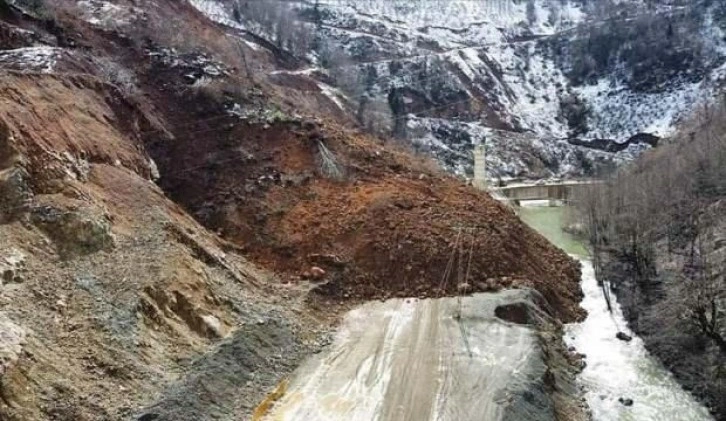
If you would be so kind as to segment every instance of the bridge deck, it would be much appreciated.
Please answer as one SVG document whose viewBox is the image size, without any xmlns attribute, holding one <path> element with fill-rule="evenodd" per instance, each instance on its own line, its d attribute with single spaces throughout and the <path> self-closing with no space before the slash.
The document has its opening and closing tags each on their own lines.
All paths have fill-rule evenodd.
<svg viewBox="0 0 726 421">
<path fill-rule="evenodd" d="M 599 180 L 588 180 L 586 181 L 566 181 L 554 183 L 534 184 L 517 184 L 500 187 L 493 187 L 490 189 L 509 200 L 515 201 L 538 200 L 570 200 L 581 190 L 593 184 L 603 183 Z"/>
</svg>

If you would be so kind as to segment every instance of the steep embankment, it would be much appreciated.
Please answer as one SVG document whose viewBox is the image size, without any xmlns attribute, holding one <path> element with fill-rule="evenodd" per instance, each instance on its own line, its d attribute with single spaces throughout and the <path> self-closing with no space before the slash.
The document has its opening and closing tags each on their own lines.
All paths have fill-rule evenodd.
<svg viewBox="0 0 726 421">
<path fill-rule="evenodd" d="M 246 357 L 239 378 L 251 379 L 237 391 L 246 397 L 237 405 L 242 415 L 257 403 L 257 396 L 277 381 L 277 372 L 288 370 L 305 347 L 302 340 L 304 321 L 292 305 L 283 310 L 260 285 L 264 277 L 242 258 L 222 251 L 223 244 L 171 202 L 150 178 L 155 171 L 139 140 L 139 129 L 152 126 L 149 118 L 121 97 L 118 91 L 90 76 L 63 76 L 4 73 L 0 84 L 2 135 L 0 139 L 0 190 L 2 197 L 0 219 L 0 265 L 4 277 L 0 293 L 1 333 L 0 418 L 10 420 L 64 420 L 121 419 L 130 416 L 189 369 L 189 361 L 212 349 L 216 343 L 247 323 L 257 326 L 258 320 L 271 320 L 270 325 L 242 337 L 261 353 L 272 352 L 264 338 L 276 334 L 286 338 L 280 345 L 287 350 L 281 365 L 272 371 L 264 360 Z"/>
<path fill-rule="evenodd" d="M 622 254 L 616 253 L 606 257 L 602 277 L 610 280 L 621 302 L 625 316 L 631 328 L 643 339 L 648 350 L 659 359 L 675 376 L 679 383 L 703 402 L 712 412 L 718 420 L 726 420 L 726 384 L 723 373 L 726 356 L 726 344 L 719 345 L 718 338 L 726 338 L 726 318 L 723 308 L 726 295 L 726 283 L 724 277 L 726 262 L 726 220 L 723 216 L 726 211 L 726 205 L 722 199 L 706 208 L 699 216 L 704 225 L 698 235 L 701 244 L 696 252 L 699 260 L 707 261 L 709 276 L 700 278 L 698 264 L 690 268 L 689 250 L 681 248 L 672 239 L 671 246 L 664 238 L 656 243 L 652 262 L 648 266 L 649 275 L 640 274 L 630 258 Z"/>
<path fill-rule="evenodd" d="M 511 212 L 487 196 L 436 170 L 429 161 L 370 137 L 339 128 L 339 123 L 300 117 L 298 113 L 335 115 L 336 104 L 307 78 L 285 86 L 273 86 L 265 80 L 286 58 L 206 20 L 185 2 L 78 4 L 78 11 L 59 1 L 37 11 L 2 4 L 3 48 L 0 52 L 0 270 L 0 418 L 9 420 L 184 419 L 245 419 L 261 397 L 306 354 L 319 347 L 319 330 L 329 323 L 346 297 L 362 299 L 395 295 L 432 295 L 528 286 L 541 290 L 558 316 L 567 321 L 579 317 L 578 265 L 524 225 Z M 469 286 L 440 281 L 448 259 L 465 246 L 473 250 Z M 329 305 L 313 307 L 307 292 L 314 285 Z M 313 285 L 297 276 L 306 272 L 317 282 Z M 455 257 L 451 267 L 464 266 Z"/>
<path fill-rule="evenodd" d="M 169 148 L 154 151 L 162 172 L 179 175 L 161 179 L 161 185 L 212 229 L 240 245 L 259 262 L 275 269 L 304 276 L 313 265 L 324 269 L 328 276 L 319 291 L 334 297 L 373 298 L 396 296 L 433 296 L 463 291 L 485 291 L 528 286 L 541 290 L 564 320 L 574 320 L 579 313 L 576 305 L 580 297 L 577 282 L 579 271 L 575 262 L 522 223 L 512 211 L 488 196 L 437 170 L 423 158 L 417 158 L 392 146 L 387 147 L 371 138 L 325 125 L 309 123 L 236 124 L 223 134 L 203 135 L 188 142 L 181 139 Z M 244 165 L 222 165 L 209 172 L 205 157 L 211 149 L 219 161 L 240 160 L 240 150 L 245 154 Z M 334 175 L 324 175 L 326 165 L 337 167 Z M 466 281 L 463 272 L 465 267 L 470 274 Z"/>
</svg>

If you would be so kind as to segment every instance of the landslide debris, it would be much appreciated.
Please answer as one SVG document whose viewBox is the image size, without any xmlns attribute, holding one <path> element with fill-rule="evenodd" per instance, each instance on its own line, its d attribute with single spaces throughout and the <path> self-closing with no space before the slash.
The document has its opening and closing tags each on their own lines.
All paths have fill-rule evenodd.
<svg viewBox="0 0 726 421">
<path fill-rule="evenodd" d="M 0 420 L 55 420 L 178 419 L 182 407 L 195 419 L 216 416 L 245 420 L 262 397 L 306 355 L 322 346 L 325 329 L 343 305 L 355 300 L 403 295 L 426 296 L 530 286 L 539 290 L 564 321 L 579 317 L 578 265 L 520 222 L 510 210 L 433 167 L 431 162 L 397 146 L 339 127 L 344 118 L 328 121 L 299 117 L 337 108 L 304 74 L 274 87 L 263 75 L 274 70 L 279 57 L 229 41 L 228 33 L 199 14 L 187 2 L 117 2 L 120 8 L 79 1 L 77 7 L 94 6 L 91 12 L 46 8 L 35 17 L 1 0 L 3 29 L 22 36 L 3 36 L 0 88 L 0 267 L 3 277 L 0 293 Z M 96 6 L 132 16 L 120 22 L 100 17 Z M 470 261 L 463 256 L 472 256 L 466 288 L 459 282 Z M 240 78 L 246 65 L 261 74 Z M 208 387 L 222 392 L 192 393 Z M 246 51 L 246 64 L 239 61 L 240 51 Z"/>
<path fill-rule="evenodd" d="M 316 292 L 331 299 L 363 299 L 411 296 L 428 297 L 457 294 L 462 282 L 466 282 L 468 291 L 494 291 L 504 288 L 532 287 L 540 291 L 563 320 L 572 321 L 580 316 L 579 264 L 521 222 L 511 209 L 460 181 L 439 171 L 430 161 L 399 148 L 326 122 L 279 122 L 262 124 L 229 120 L 219 124 L 225 128 L 182 138 L 151 151 L 162 171 L 161 186 L 207 226 L 244 249 L 257 262 L 273 270 L 309 278 L 314 268 L 326 273 Z M 326 175 L 319 145 L 322 141 L 344 175 L 342 179 Z"/>
<path fill-rule="evenodd" d="M 270 273 L 260 271 L 232 250 L 223 250 L 225 243 L 199 225 L 152 182 L 155 167 L 139 139 L 152 125 L 150 116 L 122 96 L 116 88 L 90 76 L 47 75 L 5 72 L 0 82 L 0 255 L 0 419 L 9 421 L 50 420 L 73 421 L 134 419 L 141 409 L 161 402 L 198 372 L 192 362 L 215 350 L 219 343 L 231 337 L 248 344 L 259 356 L 246 361 L 223 386 L 241 397 L 223 404 L 227 413 L 244 420 L 267 391 L 307 353 L 316 346 L 318 324 L 302 309 L 306 288 L 286 287 Z M 257 324 L 264 317 L 266 335 L 279 338 L 280 358 L 272 366 L 268 357 L 273 351 L 238 327 Z M 199 395 L 185 393 L 185 406 L 194 407 L 204 404 Z"/>
</svg>

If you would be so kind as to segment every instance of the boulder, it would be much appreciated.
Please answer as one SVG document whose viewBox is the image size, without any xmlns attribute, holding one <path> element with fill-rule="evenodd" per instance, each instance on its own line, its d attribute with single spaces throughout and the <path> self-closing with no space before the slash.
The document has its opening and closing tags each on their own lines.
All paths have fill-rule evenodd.
<svg viewBox="0 0 726 421">
<path fill-rule="evenodd" d="M 470 284 L 465 282 L 463 283 L 458 284 L 457 288 L 457 292 L 461 294 L 466 294 L 470 292 L 471 292 L 472 288 Z"/>
<path fill-rule="evenodd" d="M 57 246 L 60 254 L 66 257 L 81 254 L 90 254 L 98 251 L 112 249 L 115 245 L 115 239 L 111 231 L 111 224 L 108 217 L 97 214 L 87 209 L 69 210 L 64 210 L 49 206 L 43 206 L 33 210 L 31 217 L 32 222 L 48 234 Z"/>
<path fill-rule="evenodd" d="M 633 400 L 629 398 L 624 398 L 622 397 L 617 400 L 621 403 L 621 404 L 628 407 L 633 405 L 634 403 L 634 401 Z"/>
<path fill-rule="evenodd" d="M 316 280 L 320 280 L 324 278 L 326 274 L 326 271 L 319 267 L 315 266 L 313 266 L 310 270 L 310 275 L 311 279 Z"/>
<path fill-rule="evenodd" d="M 23 169 L 16 168 L 5 170 L 0 170 L 0 224 L 11 222 L 27 211 L 29 202 L 32 197 L 31 191 L 27 181 L 27 174 Z"/>
<path fill-rule="evenodd" d="M 616 338 L 622 341 L 629 342 L 632 340 L 632 337 L 629 335 L 623 332 L 619 332 L 616 334 Z"/>
<path fill-rule="evenodd" d="M 0 283 L 18 283 L 23 281 L 23 273 L 25 269 L 25 255 L 21 252 L 14 248 L 4 253 L 0 252 Z"/>
</svg>

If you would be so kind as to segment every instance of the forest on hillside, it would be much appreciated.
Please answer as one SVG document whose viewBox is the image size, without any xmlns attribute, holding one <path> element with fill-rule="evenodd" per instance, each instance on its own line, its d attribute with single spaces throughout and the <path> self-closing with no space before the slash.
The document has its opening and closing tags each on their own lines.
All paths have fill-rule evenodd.
<svg viewBox="0 0 726 421">
<path fill-rule="evenodd" d="M 668 143 L 651 151 L 613 176 L 605 185 L 595 187 L 580 199 L 579 208 L 587 224 L 587 231 L 599 273 L 599 280 L 609 283 L 618 294 L 631 325 L 644 339 L 650 350 L 670 368 L 687 388 L 706 400 L 720 416 L 726 415 L 726 319 L 726 189 L 726 101 L 700 109 Z"/>
</svg>

